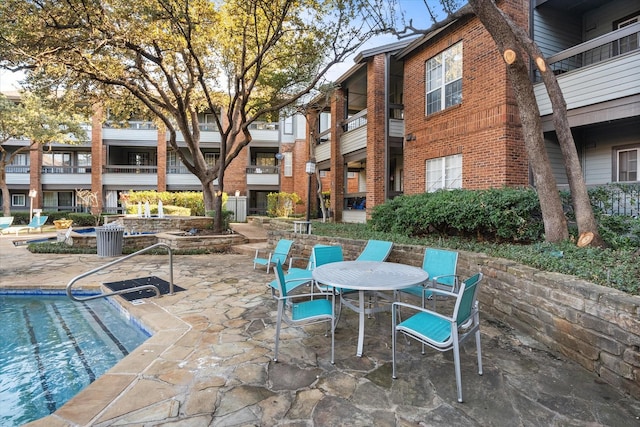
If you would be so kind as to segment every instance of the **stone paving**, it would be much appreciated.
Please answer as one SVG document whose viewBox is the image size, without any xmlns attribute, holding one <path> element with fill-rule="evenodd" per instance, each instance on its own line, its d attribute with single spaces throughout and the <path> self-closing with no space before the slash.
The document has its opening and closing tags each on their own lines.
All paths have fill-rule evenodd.
<svg viewBox="0 0 640 427">
<path fill-rule="evenodd" d="M 276 304 L 265 285 L 273 278 L 263 270 L 253 270 L 251 255 L 224 254 L 216 255 L 174 256 L 174 282 L 187 290 L 134 305 L 123 300 L 121 304 L 155 332 L 153 337 L 52 415 L 29 424 L 33 426 L 275 426 L 623 426 L 640 425 L 640 402 L 624 395 L 575 364 L 552 355 L 540 345 L 485 317 L 482 321 L 483 376 L 477 374 L 474 341 L 467 341 L 461 354 L 464 403 L 457 403 L 452 353 L 428 352 L 422 356 L 418 345 L 399 340 L 398 380 L 391 380 L 390 315 L 367 319 L 364 356 L 356 357 L 357 316 L 345 308 L 336 331 L 336 365 L 329 364 L 330 338 L 324 336 L 324 325 L 283 329 L 279 361 L 272 362 Z M 1 236 L 0 241 L 0 288 L 63 288 L 73 277 L 113 260 L 92 255 L 33 255 L 22 246 L 11 245 L 16 236 Z M 103 282 L 155 275 L 162 278 L 168 274 L 167 256 L 142 255 L 77 283 L 80 288 L 97 287 Z"/>
</svg>

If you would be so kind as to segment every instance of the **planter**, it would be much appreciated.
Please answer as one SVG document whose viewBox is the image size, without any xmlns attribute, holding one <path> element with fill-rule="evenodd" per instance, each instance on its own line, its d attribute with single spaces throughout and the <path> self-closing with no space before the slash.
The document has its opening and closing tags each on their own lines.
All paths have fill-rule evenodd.
<svg viewBox="0 0 640 427">
<path fill-rule="evenodd" d="M 67 229 L 71 227 L 73 222 L 73 220 L 67 219 L 61 219 L 53 221 L 53 222 L 56 229 Z"/>
</svg>

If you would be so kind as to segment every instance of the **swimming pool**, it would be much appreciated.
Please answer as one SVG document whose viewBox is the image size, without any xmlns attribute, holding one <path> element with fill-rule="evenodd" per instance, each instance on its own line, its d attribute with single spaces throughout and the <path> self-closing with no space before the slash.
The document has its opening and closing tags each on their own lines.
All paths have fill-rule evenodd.
<svg viewBox="0 0 640 427">
<path fill-rule="evenodd" d="M 149 337 L 150 333 L 125 316 L 118 307 L 103 298 L 83 303 L 73 302 L 62 293 L 26 294 L 0 291 L 0 383 L 0 426 L 17 426 L 43 417 L 52 413 L 88 385 L 107 371 Z"/>
</svg>

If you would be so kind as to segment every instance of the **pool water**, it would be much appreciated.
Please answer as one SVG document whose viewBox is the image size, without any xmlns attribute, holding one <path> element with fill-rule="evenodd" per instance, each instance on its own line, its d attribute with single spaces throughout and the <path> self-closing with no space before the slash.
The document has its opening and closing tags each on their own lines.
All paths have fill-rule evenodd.
<svg viewBox="0 0 640 427">
<path fill-rule="evenodd" d="M 95 300 L 82 303 L 74 302 L 62 295 L 18 295 L 13 294 L 0 294 L 0 426 L 17 426 L 49 415 L 145 341 L 151 335 L 130 320 L 115 305 L 104 299 Z"/>
</svg>

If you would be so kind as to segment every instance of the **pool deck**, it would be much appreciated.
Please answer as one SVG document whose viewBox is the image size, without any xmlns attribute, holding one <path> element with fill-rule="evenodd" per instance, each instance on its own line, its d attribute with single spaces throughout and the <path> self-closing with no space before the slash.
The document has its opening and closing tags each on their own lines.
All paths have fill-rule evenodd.
<svg viewBox="0 0 640 427">
<path fill-rule="evenodd" d="M 622 426 L 640 425 L 640 402 L 622 394 L 576 364 L 548 352 L 541 344 L 522 336 L 484 316 L 482 322 L 483 376 L 477 374 L 474 341 L 466 342 L 461 353 L 464 404 L 456 401 L 452 353 L 429 351 L 421 356 L 419 346 L 399 340 L 398 380 L 391 380 L 390 314 L 367 320 L 363 358 L 355 356 L 358 316 L 345 308 L 336 331 L 336 365 L 329 364 L 330 339 L 324 336 L 324 326 L 282 329 L 279 363 L 272 362 L 276 304 L 266 285 L 274 278 L 263 269 L 253 270 L 252 256 L 245 254 L 209 255 L 174 256 L 174 282 L 187 291 L 146 300 L 138 306 L 122 300 L 121 304 L 156 334 L 52 415 L 29 424 L 33 426 L 270 426 L 274 425 L 307 426 Z M 24 246 L 13 246 L 12 241 L 26 236 L 4 235 L 0 239 L 0 287 L 26 289 L 63 289 L 72 278 L 114 260 L 90 255 L 31 254 Z M 168 277 L 168 256 L 142 255 L 77 282 L 80 288 L 98 288 L 101 283 L 149 276 Z M 34 238 L 44 236 L 46 232 L 27 235 Z"/>
</svg>

